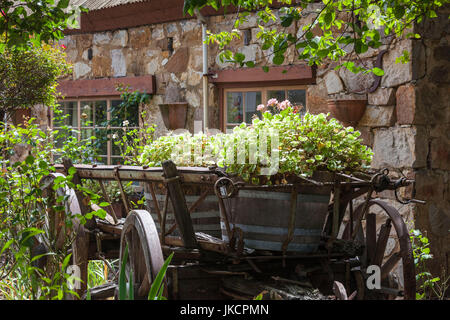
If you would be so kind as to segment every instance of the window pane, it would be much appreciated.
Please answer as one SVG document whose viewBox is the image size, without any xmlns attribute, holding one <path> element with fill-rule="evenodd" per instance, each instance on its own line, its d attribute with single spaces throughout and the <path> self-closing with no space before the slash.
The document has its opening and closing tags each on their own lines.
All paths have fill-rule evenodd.
<svg viewBox="0 0 450 320">
<path fill-rule="evenodd" d="M 82 101 L 81 104 L 81 108 L 80 112 L 81 116 L 81 125 L 82 127 L 86 127 L 93 126 L 93 120 L 94 106 L 94 102 L 90 101 Z"/>
<path fill-rule="evenodd" d="M 246 123 L 252 123 L 252 117 L 255 115 L 260 116 L 260 112 L 257 112 L 256 107 L 261 104 L 261 92 L 256 91 L 254 92 L 245 92 L 245 109 L 246 115 L 245 120 L 246 118 Z"/>
<path fill-rule="evenodd" d="M 96 163 L 101 164 L 107 164 L 107 157 L 96 157 Z"/>
<path fill-rule="evenodd" d="M 306 91 L 304 90 L 288 90 L 288 100 L 293 104 L 291 105 L 299 107 L 299 113 L 303 115 L 306 111 Z"/>
<path fill-rule="evenodd" d="M 227 122 L 230 123 L 242 123 L 243 121 L 243 96 L 242 92 L 228 92 L 226 98 L 227 102 Z"/>
<path fill-rule="evenodd" d="M 123 164 L 124 161 L 123 160 L 121 157 L 111 157 L 111 163 L 112 165 L 116 165 Z"/>
<path fill-rule="evenodd" d="M 120 147 L 115 144 L 115 142 L 122 141 L 122 136 L 123 138 L 124 131 L 120 129 L 116 130 L 111 130 L 111 139 L 112 151 L 112 155 L 120 156 L 121 154 Z"/>
<path fill-rule="evenodd" d="M 285 93 L 285 91 L 283 90 L 269 90 L 267 93 L 267 100 L 274 98 L 281 102 L 285 100 L 286 100 Z"/>
<path fill-rule="evenodd" d="M 107 102 L 105 101 L 95 101 L 95 126 L 105 127 L 107 124 Z"/>
<path fill-rule="evenodd" d="M 124 121 L 128 121 L 128 127 L 139 127 L 139 107 L 137 104 L 132 106 L 121 106 L 122 100 L 111 100 L 111 118 L 112 122 L 111 125 L 117 127 L 122 127 Z"/>
<path fill-rule="evenodd" d="M 60 127 L 64 125 L 71 126 L 77 128 L 78 126 L 78 121 L 77 102 L 73 101 L 69 101 L 71 102 L 63 102 L 56 108 L 62 112 L 55 112 L 54 117 L 53 123 L 53 127 Z"/>
<path fill-rule="evenodd" d="M 94 134 L 96 138 L 93 142 L 95 148 L 98 155 L 107 155 L 107 146 L 109 138 L 108 139 L 108 134 L 107 129 L 94 129 Z"/>
</svg>

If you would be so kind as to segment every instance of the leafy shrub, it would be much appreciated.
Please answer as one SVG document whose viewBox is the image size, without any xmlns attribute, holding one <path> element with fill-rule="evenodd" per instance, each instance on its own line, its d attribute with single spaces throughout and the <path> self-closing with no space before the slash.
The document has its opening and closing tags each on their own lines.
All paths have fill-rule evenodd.
<svg viewBox="0 0 450 320">
<path fill-rule="evenodd" d="M 75 186 L 71 181 L 75 170 L 69 170 L 69 174 L 65 177 L 56 178 L 50 192 L 45 193 L 41 188 L 41 179 L 55 171 L 51 154 L 62 153 L 62 150 L 54 147 L 54 131 L 45 132 L 32 123 L 34 119 L 30 119 L 24 127 L 7 126 L 1 123 L 0 134 L 0 264 L 0 288 L 6 297 L 13 298 L 42 299 L 61 299 L 68 294 L 75 294 L 71 289 L 68 280 L 70 276 L 66 271 L 70 258 L 69 250 L 75 235 L 72 231 L 74 219 L 78 218 L 82 224 L 94 215 L 104 217 L 106 212 L 102 209 L 88 214 L 83 217 L 79 215 L 62 215 L 68 197 L 54 193 L 60 188 L 71 188 L 80 190 L 89 197 L 91 202 L 95 203 L 99 198 L 98 194 L 93 194 L 89 189 L 81 186 Z M 56 227 L 52 223 L 53 219 L 64 216 L 61 224 Z M 24 154 L 20 156 L 15 152 L 20 145 L 24 146 Z M 64 229 L 62 240 L 55 231 L 59 228 Z"/>
<path fill-rule="evenodd" d="M 277 180 L 285 182 L 291 177 L 298 176 L 310 177 L 316 171 L 345 172 L 353 172 L 367 169 L 371 161 L 373 153 L 370 148 L 362 144 L 359 132 L 350 127 L 345 128 L 335 119 L 327 119 L 327 115 L 323 114 L 315 115 L 307 113 L 302 118 L 298 113 L 298 108 L 293 106 L 287 100 L 279 103 L 272 98 L 267 106 L 258 106 L 258 110 L 263 112 L 262 119 L 255 117 L 250 126 L 243 123 L 239 126 L 234 128 L 232 133 L 210 136 L 201 133 L 193 135 L 189 134 L 163 136 L 144 148 L 141 158 L 141 162 L 150 166 L 161 166 L 162 161 L 171 159 L 179 166 L 209 166 L 214 164 L 224 168 L 230 175 L 238 175 L 246 181 L 256 184 L 265 183 L 270 184 Z M 276 169 L 268 174 L 262 170 L 271 166 Z M 276 175 L 276 180 L 263 176 Z M 268 111 L 275 106 L 278 113 Z"/>
<path fill-rule="evenodd" d="M 419 285 L 416 294 L 416 299 L 419 300 L 434 297 L 441 300 L 445 298 L 446 292 L 450 283 L 450 276 L 445 275 L 445 270 L 443 267 L 442 276 L 440 277 L 435 277 L 428 271 L 427 262 L 433 258 L 429 246 L 430 244 L 429 239 L 419 230 L 413 228 L 410 232 L 410 237 L 412 245 L 414 261 L 416 269 L 416 280 Z"/>
<path fill-rule="evenodd" d="M 41 46 L 34 45 L 25 50 L 13 50 L 9 49 L 0 54 L 0 97 L 0 121 L 4 121 L 4 114 L 10 116 L 15 109 L 22 108 L 29 108 L 37 104 L 44 104 L 48 106 L 52 106 L 56 104 L 57 100 L 56 90 L 59 77 L 67 75 L 71 72 L 71 67 L 65 60 L 65 54 L 61 47 L 44 44 Z"/>
</svg>

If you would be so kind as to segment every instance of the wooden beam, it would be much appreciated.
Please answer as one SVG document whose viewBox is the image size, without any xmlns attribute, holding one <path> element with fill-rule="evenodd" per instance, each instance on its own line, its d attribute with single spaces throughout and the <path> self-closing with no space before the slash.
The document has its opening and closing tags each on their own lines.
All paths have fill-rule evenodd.
<svg viewBox="0 0 450 320">
<path fill-rule="evenodd" d="M 137 90 L 145 92 L 149 94 L 154 94 L 156 91 L 156 82 L 154 74 L 148 76 L 126 77 L 95 79 L 67 80 L 60 80 L 57 89 L 64 98 L 90 97 L 109 96 L 118 96 L 121 94 L 116 89 L 118 84 L 123 84 L 130 87 L 131 90 Z"/>
<path fill-rule="evenodd" d="M 175 219 L 182 238 L 183 239 L 184 247 L 189 248 L 197 248 L 198 246 L 189 212 L 184 195 L 180 180 L 180 176 L 175 165 L 170 159 L 162 163 L 167 185 L 167 187 L 173 208 Z"/>
<path fill-rule="evenodd" d="M 257 67 L 253 68 L 246 68 L 232 69 L 213 71 L 210 72 L 209 81 L 222 87 L 232 86 L 235 87 L 241 85 L 249 86 L 258 85 L 268 86 L 279 85 L 290 85 L 311 84 L 315 83 L 315 69 L 304 64 L 300 64 L 296 65 L 291 65 L 270 67 L 268 72 L 264 72 L 261 68 Z"/>
</svg>

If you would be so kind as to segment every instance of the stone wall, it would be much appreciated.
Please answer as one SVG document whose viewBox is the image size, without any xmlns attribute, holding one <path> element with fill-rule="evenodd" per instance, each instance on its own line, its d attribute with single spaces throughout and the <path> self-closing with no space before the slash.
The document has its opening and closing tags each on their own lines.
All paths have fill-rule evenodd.
<svg viewBox="0 0 450 320">
<path fill-rule="evenodd" d="M 375 81 L 372 75 L 354 74 L 345 69 L 335 70 L 335 62 L 318 67 L 316 84 L 307 86 L 307 109 L 313 113 L 328 112 L 327 99 L 349 97 L 368 100 L 367 110 L 356 128 L 361 131 L 364 143 L 373 148 L 375 155 L 372 165 L 374 169 L 389 168 L 417 181 L 415 188 L 403 189 L 401 196 L 410 197 L 414 194 L 419 199 L 428 200 L 426 205 L 403 205 L 397 202 L 392 192 L 384 192 L 376 196 L 384 199 L 399 210 L 411 228 L 416 227 L 428 232 L 436 259 L 434 271 L 438 270 L 440 265 L 448 267 L 450 217 L 449 186 L 450 157 L 449 74 L 449 24 L 444 13 L 443 17 L 422 27 L 426 32 L 424 40 L 384 39 L 384 45 L 377 50 L 370 50 L 359 57 L 366 66 L 373 66 L 381 51 L 388 50 L 381 58 L 385 74 L 375 92 L 366 93 Z M 60 42 L 67 47 L 68 60 L 74 65 L 73 79 L 152 75 L 156 77 L 157 90 L 148 106 L 148 122 L 158 124 L 158 134 L 166 133 L 158 105 L 168 101 L 186 101 L 189 105 L 187 128 L 192 131 L 194 120 L 202 120 L 202 52 L 201 27 L 195 19 L 92 34 L 70 35 Z M 259 32 L 255 16 L 250 16 L 249 21 L 242 25 L 241 29 L 250 31 L 251 39 L 248 45 L 243 45 L 243 39 L 233 41 L 231 49 L 245 53 L 247 60 L 259 60 L 257 66 L 271 62 L 270 50 L 263 51 L 255 35 Z M 209 90 L 209 126 L 219 128 L 219 101 L 217 89 L 210 83 Z M 208 17 L 208 26 L 214 32 L 221 30 L 230 30 L 234 15 Z M 213 70 L 232 68 L 231 64 L 219 62 L 217 46 L 213 45 L 209 47 L 209 68 Z M 300 63 L 294 48 L 289 48 L 285 64 Z M 411 61 L 405 64 L 394 62 L 405 50 L 410 53 Z M 313 16 L 311 9 L 304 11 L 303 23 L 310 22 Z M 296 23 L 289 28 L 291 32 L 301 32 L 302 23 Z M 390 246 L 392 253 L 395 247 L 395 236 L 391 235 Z M 173 51 L 169 49 L 169 38 L 171 38 Z M 88 50 L 92 50 L 92 59 Z"/>
<path fill-rule="evenodd" d="M 419 159 L 414 172 L 416 183 L 416 197 L 428 200 L 426 205 L 418 205 L 415 210 L 416 227 L 427 232 L 435 258 L 432 263 L 432 271 L 439 276 L 443 267 L 449 276 L 450 252 L 450 95 L 450 23 L 448 19 L 450 8 L 447 6 L 447 10 L 443 10 L 437 18 L 418 26 L 419 31 L 424 35 L 423 40 L 417 41 L 420 49 L 424 54 L 419 61 L 424 69 L 424 76 L 420 78 L 414 83 L 397 92 L 397 97 L 404 102 L 398 110 L 397 113 L 402 125 L 415 128 L 420 135 L 416 136 L 415 141 L 417 148 L 422 154 L 415 156 Z"/>
</svg>

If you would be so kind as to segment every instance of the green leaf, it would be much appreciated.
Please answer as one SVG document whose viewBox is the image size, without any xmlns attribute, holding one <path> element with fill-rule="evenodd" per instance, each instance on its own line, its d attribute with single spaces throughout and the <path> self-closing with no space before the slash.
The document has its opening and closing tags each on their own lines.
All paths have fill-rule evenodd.
<svg viewBox="0 0 450 320">
<path fill-rule="evenodd" d="M 253 68 L 255 65 L 256 64 L 252 61 L 248 61 L 245 63 L 247 67 Z"/>
<path fill-rule="evenodd" d="M 394 15 L 396 19 L 401 19 L 405 13 L 405 8 L 403 6 L 399 5 L 394 8 Z"/>
<path fill-rule="evenodd" d="M 285 28 L 289 27 L 292 23 L 293 21 L 293 17 L 290 15 L 286 15 L 281 18 L 281 26 L 285 27 Z"/>
<path fill-rule="evenodd" d="M 168 267 L 172 259 L 173 255 L 173 253 L 171 253 L 169 257 L 166 259 L 164 263 L 153 282 L 149 292 L 148 299 L 149 300 L 155 300 L 159 291 Z"/>
<path fill-rule="evenodd" d="M 128 244 L 126 244 L 126 245 L 122 259 L 119 276 L 119 300 L 126 300 L 127 298 L 127 284 L 125 271 L 128 258 Z"/>
<path fill-rule="evenodd" d="M 241 63 L 239 62 L 243 62 L 245 59 L 245 55 L 241 53 L 235 53 L 234 58 L 235 61 Z"/>
<path fill-rule="evenodd" d="M 30 165 L 33 164 L 35 158 L 31 155 L 30 155 L 26 157 L 25 162 Z"/>
<path fill-rule="evenodd" d="M 373 73 L 377 76 L 383 76 L 384 74 L 384 70 L 381 69 L 377 67 L 374 67 L 372 70 Z"/>
<path fill-rule="evenodd" d="M 66 9 L 68 7 L 70 0 L 60 0 L 58 3 L 57 7 L 62 9 Z"/>
<path fill-rule="evenodd" d="M 285 58 L 284 55 L 275 55 L 273 59 L 273 63 L 277 65 L 281 65 L 283 63 Z"/>
</svg>

